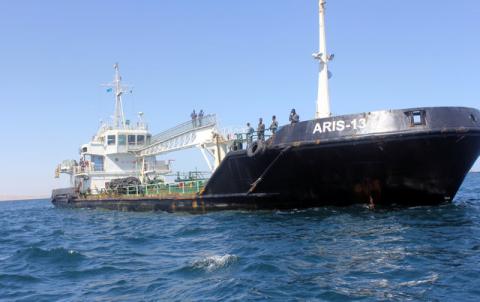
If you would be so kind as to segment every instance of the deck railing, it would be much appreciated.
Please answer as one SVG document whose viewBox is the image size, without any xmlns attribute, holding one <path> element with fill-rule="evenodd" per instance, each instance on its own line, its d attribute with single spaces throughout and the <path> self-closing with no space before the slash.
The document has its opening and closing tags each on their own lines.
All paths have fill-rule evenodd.
<svg viewBox="0 0 480 302">
<path fill-rule="evenodd" d="M 233 139 L 232 149 L 234 150 L 247 149 L 253 142 L 258 140 L 260 139 L 257 131 L 255 131 L 251 134 L 247 133 L 235 133 Z M 265 141 L 272 137 L 274 135 L 272 134 L 268 134 L 264 133 L 263 137 L 261 140 Z"/>
<path fill-rule="evenodd" d="M 130 186 L 122 188 L 120 192 L 108 191 L 106 193 L 113 193 L 129 197 L 142 196 L 172 196 L 193 195 L 198 193 L 205 187 L 206 180 L 196 180 L 192 181 L 188 181 L 173 183 L 144 184 L 136 186 Z"/>
<path fill-rule="evenodd" d="M 207 115 L 201 118 L 197 118 L 181 124 L 175 127 L 171 128 L 156 135 L 152 136 L 151 145 L 157 142 L 161 142 L 171 138 L 198 128 L 201 128 L 214 125 L 216 124 L 216 116 L 213 114 Z"/>
</svg>

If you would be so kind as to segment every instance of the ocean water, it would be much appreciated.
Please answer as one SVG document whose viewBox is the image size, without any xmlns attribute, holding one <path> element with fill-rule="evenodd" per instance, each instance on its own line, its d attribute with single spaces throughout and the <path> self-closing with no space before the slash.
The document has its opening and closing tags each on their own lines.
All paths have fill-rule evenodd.
<svg viewBox="0 0 480 302">
<path fill-rule="evenodd" d="M 378 301 L 480 301 L 480 173 L 468 175 L 454 202 L 442 206 L 373 211 L 361 206 L 342 208 L 329 207 L 306 210 L 278 211 L 226 211 L 201 215 L 158 213 L 132 213 L 98 210 L 78 210 L 56 209 L 46 200 L 0 203 L 0 300 L 13 301 L 227 301 L 342 301 L 355 300 Z"/>
</svg>

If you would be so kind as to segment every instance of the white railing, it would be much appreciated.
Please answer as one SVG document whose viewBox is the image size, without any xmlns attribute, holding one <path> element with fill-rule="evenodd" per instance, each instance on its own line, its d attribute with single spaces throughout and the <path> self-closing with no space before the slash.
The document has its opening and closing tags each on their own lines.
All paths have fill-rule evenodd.
<svg viewBox="0 0 480 302">
<path fill-rule="evenodd" d="M 218 132 L 222 137 L 228 141 L 231 141 L 237 139 L 237 134 L 246 133 L 247 131 L 245 127 L 239 126 L 233 126 L 224 128 L 218 130 Z"/>
<path fill-rule="evenodd" d="M 139 169 L 133 170 L 111 171 L 99 170 L 95 170 L 95 166 L 93 163 L 89 162 L 90 163 L 83 166 L 78 165 L 70 167 L 74 175 L 85 174 L 100 174 L 98 175 L 107 174 L 113 174 L 117 175 L 124 174 L 141 174 L 141 164 Z M 156 172 L 160 174 L 170 173 L 171 172 L 169 163 L 156 162 L 158 163 L 145 163 L 144 171 L 152 172 Z"/>
<path fill-rule="evenodd" d="M 196 129 L 212 126 L 216 124 L 216 116 L 213 114 L 207 115 L 202 118 L 199 118 L 186 122 L 162 132 L 152 137 L 151 144 L 160 142 L 165 141 L 171 138 Z"/>
<path fill-rule="evenodd" d="M 148 123 L 138 122 L 137 123 L 133 125 L 131 124 L 125 124 L 125 127 L 117 127 L 114 125 L 110 123 L 103 123 L 100 129 L 104 131 L 109 130 L 121 129 L 122 131 L 123 129 L 130 130 L 148 130 Z"/>
<path fill-rule="evenodd" d="M 147 172 L 154 171 L 165 173 L 169 173 L 171 172 L 170 165 L 169 163 L 161 162 L 158 162 L 154 163 L 145 163 L 144 170 L 145 171 Z"/>
</svg>

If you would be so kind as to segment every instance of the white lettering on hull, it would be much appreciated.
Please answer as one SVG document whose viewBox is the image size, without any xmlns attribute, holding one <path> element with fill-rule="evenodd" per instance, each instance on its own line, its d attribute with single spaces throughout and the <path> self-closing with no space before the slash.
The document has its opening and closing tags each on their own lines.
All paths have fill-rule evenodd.
<svg viewBox="0 0 480 302">
<path fill-rule="evenodd" d="M 351 129 L 351 128 L 355 130 L 360 129 L 362 129 L 366 127 L 366 121 L 365 117 L 360 119 L 354 119 L 348 122 L 344 121 L 345 120 L 327 121 L 322 122 L 324 123 L 317 122 L 314 127 L 313 134 L 317 133 L 338 132 L 344 131 L 346 129 Z"/>
</svg>

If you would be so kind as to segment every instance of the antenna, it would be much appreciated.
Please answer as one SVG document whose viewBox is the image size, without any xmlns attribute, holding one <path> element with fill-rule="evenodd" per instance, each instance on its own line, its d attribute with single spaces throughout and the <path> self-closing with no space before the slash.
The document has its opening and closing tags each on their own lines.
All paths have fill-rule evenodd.
<svg viewBox="0 0 480 302">
<path fill-rule="evenodd" d="M 144 113 L 142 112 L 138 112 L 139 124 L 139 125 L 143 127 L 145 126 L 144 117 L 143 119 Z"/>
<path fill-rule="evenodd" d="M 113 67 L 114 67 L 115 71 L 114 81 L 108 84 L 103 84 L 102 86 L 113 88 L 115 91 L 115 109 L 113 117 L 113 124 L 114 128 L 119 129 L 123 128 L 124 130 L 126 127 L 126 123 L 124 115 L 122 99 L 122 94 L 131 90 L 130 87 L 121 85 L 121 81 L 122 79 L 119 72 L 119 66 L 116 62 Z"/>
<path fill-rule="evenodd" d="M 316 109 L 315 118 L 322 118 L 331 116 L 330 107 L 329 93 L 329 89 L 328 80 L 330 76 L 328 69 L 328 62 L 333 59 L 333 55 L 328 55 L 326 47 L 325 15 L 325 8 L 326 0 L 319 0 L 319 52 L 312 55 L 315 59 L 319 61 L 318 93 L 317 96 Z"/>
</svg>

